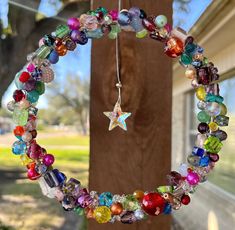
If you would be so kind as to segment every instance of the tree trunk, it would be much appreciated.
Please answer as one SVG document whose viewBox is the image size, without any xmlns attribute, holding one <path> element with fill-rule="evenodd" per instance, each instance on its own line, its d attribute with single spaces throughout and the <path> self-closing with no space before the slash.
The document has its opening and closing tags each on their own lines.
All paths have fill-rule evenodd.
<svg viewBox="0 0 235 230">
<path fill-rule="evenodd" d="M 137 189 L 142 189 L 145 191 L 153 191 L 157 186 L 166 184 L 166 174 L 170 171 L 171 161 L 171 115 L 172 71 L 171 60 L 163 52 L 163 44 L 154 40 L 147 38 L 140 40 L 136 38 L 134 33 L 121 32 L 120 37 L 120 56 L 122 88 L 122 111 L 129 112 L 133 113 L 127 120 L 128 131 L 126 132 L 117 127 L 112 131 L 108 132 L 109 120 L 103 115 L 103 111 L 112 111 L 117 98 L 117 91 L 115 87 L 116 79 L 115 46 L 115 41 L 104 38 L 97 40 L 93 42 L 92 57 L 92 72 L 91 83 L 90 132 L 91 138 L 90 149 L 91 153 L 90 158 L 90 171 L 89 184 L 90 190 L 95 190 L 99 192 L 109 191 L 115 194 L 130 194 Z M 161 215 L 156 217 L 151 217 L 146 221 L 139 222 L 129 226 L 118 223 L 112 224 L 99 225 L 93 220 L 89 221 L 89 229 L 94 230 L 122 229 L 135 230 L 152 230 L 154 229 L 169 230 L 171 221 L 170 216 Z M 136 0 L 124 0 L 121 7 L 128 9 L 132 6 L 137 6 L 145 10 L 148 15 L 154 15 L 165 14 L 171 22 L 172 10 L 172 1 L 150 0 L 146 1 Z M 117 9 L 118 5 L 118 1 L 99 0 L 94 0 L 94 7 L 103 6 L 109 9 Z"/>
</svg>

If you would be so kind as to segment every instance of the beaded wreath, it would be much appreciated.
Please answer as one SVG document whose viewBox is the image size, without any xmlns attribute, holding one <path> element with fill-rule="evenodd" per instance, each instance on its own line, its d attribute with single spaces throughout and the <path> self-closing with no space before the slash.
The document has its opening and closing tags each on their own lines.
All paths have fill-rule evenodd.
<svg viewBox="0 0 235 230">
<path fill-rule="evenodd" d="M 89 218 L 94 218 L 99 223 L 120 221 L 128 224 L 145 219 L 149 215 L 156 216 L 162 213 L 167 214 L 171 213 L 172 209 L 177 210 L 182 206 L 190 203 L 190 194 L 194 192 L 198 184 L 206 181 L 208 174 L 219 159 L 218 153 L 221 149 L 223 141 L 227 138 L 227 133 L 219 128 L 228 125 L 227 109 L 223 102 L 223 97 L 219 95 L 219 86 L 217 82 L 219 77 L 217 68 L 203 56 L 203 48 L 194 42 L 193 37 L 189 36 L 180 28 L 172 29 L 164 15 L 147 17 L 144 11 L 136 7 L 119 11 L 115 10 L 109 11 L 102 7 L 82 15 L 78 18 L 69 18 L 67 25 L 59 25 L 53 33 L 44 36 L 39 42 L 39 48 L 33 53 L 28 55 L 26 65 L 15 77 L 16 90 L 13 95 L 14 100 L 8 103 L 8 109 L 13 112 L 13 119 L 16 124 L 14 133 L 18 140 L 13 145 L 12 150 L 14 154 L 19 155 L 22 162 L 27 168 L 28 179 L 38 181 L 44 195 L 58 200 L 66 211 L 74 211 L 80 214 L 84 213 Z M 51 82 L 55 77 L 50 65 L 58 62 L 59 56 L 63 56 L 69 51 L 73 51 L 77 45 L 83 45 L 87 43 L 88 39 L 99 38 L 107 34 L 110 39 L 116 39 L 121 30 L 136 32 L 136 38 L 143 38 L 147 36 L 163 43 L 165 54 L 173 58 L 180 57 L 180 64 L 186 68 L 186 77 L 192 80 L 192 86 L 195 90 L 196 96 L 199 100 L 197 106 L 200 111 L 197 115 L 199 122 L 195 145 L 187 159 L 188 163 L 180 165 L 179 172 L 173 171 L 167 175 L 167 185 L 161 186 L 150 192 L 144 192 L 137 189 L 133 194 L 123 195 L 114 195 L 109 192 L 99 193 L 95 191 L 89 192 L 87 188 L 83 188 L 78 180 L 73 178 L 67 179 L 64 173 L 52 167 L 55 158 L 36 142 L 37 133 L 36 129 L 37 113 L 36 103 L 41 95 L 45 93 L 45 83 Z"/>
</svg>

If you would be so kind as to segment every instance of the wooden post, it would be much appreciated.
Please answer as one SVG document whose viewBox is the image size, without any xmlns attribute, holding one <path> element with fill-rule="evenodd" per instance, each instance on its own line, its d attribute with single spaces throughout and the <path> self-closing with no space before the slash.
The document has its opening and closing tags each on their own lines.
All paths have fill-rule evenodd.
<svg viewBox="0 0 235 230">
<path fill-rule="evenodd" d="M 166 184 L 166 174 L 170 171 L 171 159 L 171 119 L 172 67 L 171 59 L 164 54 L 163 49 L 163 44 L 150 38 L 142 39 L 137 39 L 134 33 L 121 32 L 120 37 L 120 54 L 122 90 L 122 111 L 129 112 L 133 113 L 127 120 L 128 131 L 126 132 L 117 127 L 112 131 L 108 131 L 109 119 L 103 115 L 103 111 L 112 111 L 117 98 L 116 79 L 115 41 L 104 38 L 94 41 L 92 48 L 91 104 L 90 111 L 91 140 L 90 171 L 89 186 L 91 190 L 95 190 L 99 192 L 109 191 L 114 194 L 131 193 L 137 189 L 142 189 L 145 191 L 153 191 L 157 186 Z M 89 230 L 123 229 L 134 230 L 154 230 L 158 229 L 165 230 L 169 230 L 171 220 L 169 216 L 161 215 L 157 217 L 151 217 L 146 221 L 139 222 L 132 225 L 126 225 L 118 223 L 101 225 L 92 220 L 89 223 Z M 150 0 L 144 1 L 138 0 L 124 0 L 121 7 L 129 9 L 132 6 L 137 6 L 145 10 L 148 15 L 154 15 L 165 14 L 171 22 L 172 14 L 172 0 Z M 102 0 L 94 0 L 94 8 L 101 6 L 111 9 L 117 9 L 118 5 L 118 1 Z"/>
</svg>

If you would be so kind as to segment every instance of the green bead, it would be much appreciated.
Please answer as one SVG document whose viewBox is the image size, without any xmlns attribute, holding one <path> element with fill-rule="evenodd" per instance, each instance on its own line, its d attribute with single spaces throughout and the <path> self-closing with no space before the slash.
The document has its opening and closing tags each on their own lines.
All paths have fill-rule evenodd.
<svg viewBox="0 0 235 230">
<path fill-rule="evenodd" d="M 36 50 L 37 57 L 42 58 L 40 59 L 45 59 L 50 53 L 51 52 L 51 48 L 45 45 L 43 45 Z"/>
<path fill-rule="evenodd" d="M 168 192 L 173 193 L 173 186 L 159 186 L 156 190 L 160 193 L 164 193 Z"/>
<path fill-rule="evenodd" d="M 28 111 L 24 109 L 20 109 L 16 107 L 14 110 L 13 115 L 13 120 L 17 125 L 22 126 L 26 125 L 26 124 L 28 120 Z"/>
<path fill-rule="evenodd" d="M 112 39 L 116 39 L 117 37 L 117 33 L 112 33 L 111 31 L 108 35 L 109 38 Z"/>
<path fill-rule="evenodd" d="M 191 57 L 185 53 L 184 52 L 181 56 L 181 62 L 186 65 L 188 65 L 192 63 L 192 57 Z"/>
<path fill-rule="evenodd" d="M 44 94 L 45 90 L 45 84 L 43 82 L 39 81 L 37 81 L 36 84 L 36 88 L 35 89 L 38 93 L 40 95 Z"/>
<path fill-rule="evenodd" d="M 140 207 L 138 200 L 132 195 L 127 195 L 125 198 L 124 202 L 122 204 L 125 210 L 132 211 L 134 211 L 141 208 Z"/>
<path fill-rule="evenodd" d="M 209 93 L 206 95 L 206 102 L 216 102 L 220 104 L 222 103 L 224 99 L 223 98 L 222 96 L 216 95 Z"/>
<path fill-rule="evenodd" d="M 111 25 L 111 32 L 116 33 L 120 33 L 121 31 L 121 27 L 117 24 L 113 24 L 115 25 Z"/>
<path fill-rule="evenodd" d="M 160 28 L 164 27 L 167 23 L 167 17 L 164 15 L 160 15 L 156 17 L 154 21 L 155 25 Z"/>
<path fill-rule="evenodd" d="M 103 7 L 100 7 L 95 10 L 96 13 L 100 12 L 104 13 L 102 14 L 105 15 L 109 12 L 108 11 L 107 9 Z"/>
<path fill-rule="evenodd" d="M 190 43 L 186 45 L 184 52 L 188 54 L 189 55 L 193 54 L 197 47 L 198 46 L 193 43 Z"/>
<path fill-rule="evenodd" d="M 207 138 L 204 143 L 204 148 L 209 152 L 214 153 L 218 153 L 221 149 L 223 145 L 220 140 L 217 137 L 211 136 Z"/>
<path fill-rule="evenodd" d="M 36 103 L 38 101 L 39 97 L 39 93 L 35 90 L 28 92 L 27 95 L 27 100 L 32 103 Z"/>
<path fill-rule="evenodd" d="M 206 122 L 204 123 L 210 122 L 211 118 L 205 111 L 200 111 L 197 115 L 197 119 L 201 122 Z"/>
<path fill-rule="evenodd" d="M 75 209 L 74 207 L 74 212 L 76 212 L 79 216 L 80 214 L 80 216 L 84 214 L 84 209 L 80 207 L 76 207 Z"/>
<path fill-rule="evenodd" d="M 66 25 L 61 25 L 57 26 L 55 33 L 56 35 L 56 37 L 62 38 L 70 33 L 70 30 L 68 26 Z"/>
<path fill-rule="evenodd" d="M 146 37 L 148 33 L 149 32 L 145 29 L 142 30 L 136 33 L 136 37 L 141 39 L 142 38 Z"/>
</svg>

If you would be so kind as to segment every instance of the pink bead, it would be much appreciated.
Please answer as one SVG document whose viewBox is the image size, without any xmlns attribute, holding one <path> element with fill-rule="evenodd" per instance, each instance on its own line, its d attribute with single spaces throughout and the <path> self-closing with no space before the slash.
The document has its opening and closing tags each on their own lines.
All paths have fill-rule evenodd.
<svg viewBox="0 0 235 230">
<path fill-rule="evenodd" d="M 116 21 L 118 18 L 118 11 L 116 10 L 112 10 L 108 12 L 110 13 L 109 14 L 112 18 L 112 19 Z"/>
<path fill-rule="evenodd" d="M 35 67 L 33 63 L 29 63 L 28 67 L 27 65 L 27 69 L 29 72 L 33 72 L 35 69 Z"/>
<path fill-rule="evenodd" d="M 39 46 L 40 48 L 43 44 L 44 46 L 44 38 L 41 38 L 39 41 Z"/>
<path fill-rule="evenodd" d="M 80 23 L 78 19 L 78 18 L 73 17 L 68 19 L 67 24 L 71 30 L 78 30 L 80 27 Z"/>
<path fill-rule="evenodd" d="M 191 185 L 197 185 L 198 184 L 200 179 L 198 174 L 194 172 L 189 172 L 186 179 L 187 179 L 188 183 Z"/>
<path fill-rule="evenodd" d="M 54 156 L 51 154 L 46 154 L 43 158 L 43 163 L 47 166 L 51 166 L 54 162 Z"/>
</svg>

